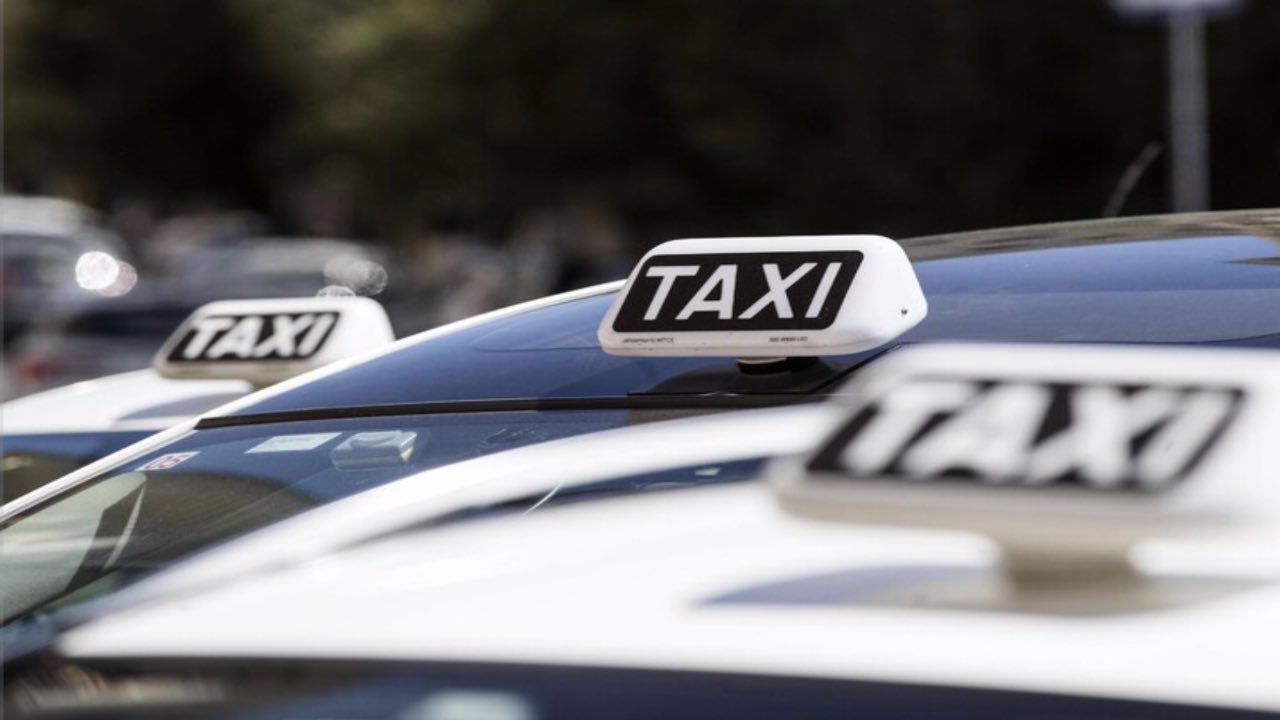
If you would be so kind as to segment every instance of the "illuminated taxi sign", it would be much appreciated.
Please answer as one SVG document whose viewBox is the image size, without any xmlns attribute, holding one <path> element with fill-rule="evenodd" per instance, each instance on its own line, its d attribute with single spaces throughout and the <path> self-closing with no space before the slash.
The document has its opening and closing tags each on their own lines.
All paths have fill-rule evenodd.
<svg viewBox="0 0 1280 720">
<path fill-rule="evenodd" d="M 156 356 L 154 366 L 162 375 L 175 378 L 238 378 L 262 385 L 270 384 L 328 363 L 391 342 L 393 335 L 389 321 L 381 305 L 369 298 L 340 297 L 219 301 L 202 306 L 171 336 Z"/>
<path fill-rule="evenodd" d="M 772 475 L 782 505 L 795 514 L 841 522 L 966 530 L 994 538 L 1015 568 L 1040 572 L 1122 565 L 1132 544 L 1149 537 L 1250 529 L 1280 529 L 1280 492 L 1269 471 L 1280 457 L 1272 436 L 1280 418 L 1280 362 L 1259 351 L 1089 346 L 939 344 L 903 349 L 869 366 L 836 396 L 849 411 L 808 459 L 777 464 Z"/>
<path fill-rule="evenodd" d="M 678 240 L 662 244 L 644 256 L 600 325 L 599 338 L 606 352 L 621 355 L 716 355 L 734 357 L 764 357 L 837 354 L 855 352 L 883 345 L 920 322 L 928 311 L 925 299 L 906 255 L 896 243 L 882 236 L 862 235 Z"/>
</svg>

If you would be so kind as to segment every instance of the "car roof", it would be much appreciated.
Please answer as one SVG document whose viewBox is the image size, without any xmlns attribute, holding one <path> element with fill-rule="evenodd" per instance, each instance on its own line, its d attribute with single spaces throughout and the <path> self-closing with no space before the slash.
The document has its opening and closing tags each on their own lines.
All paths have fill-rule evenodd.
<svg viewBox="0 0 1280 720">
<path fill-rule="evenodd" d="M 939 259 L 999 252 L 1046 249 L 1178 237 L 1257 236 L 1271 238 L 1280 237 L 1280 208 L 1258 208 L 1253 209 L 1161 214 L 1077 220 L 983 229 L 919 236 L 904 241 L 912 258 L 918 260 Z"/>
<path fill-rule="evenodd" d="M 1268 347 L 1280 346 L 1280 316 L 1273 312 L 1280 287 L 1280 210 L 1161 216 L 1067 223 L 935 236 L 903 240 L 930 303 L 929 317 L 898 340 L 902 344 L 952 340 L 1193 344 L 1223 344 Z M 828 392 L 846 374 L 883 350 L 824 358 L 795 372 L 752 377 L 741 372 L 732 358 L 622 358 L 601 351 L 595 333 L 621 282 L 555 298 L 496 317 L 407 340 L 367 362 L 240 406 L 235 414 L 250 415 L 420 403 L 484 400 L 577 400 L 592 398 L 797 395 Z"/>
<path fill-rule="evenodd" d="M 200 593 L 115 614 L 64 634 L 58 648 L 72 658 L 246 657 L 450 661 L 690 670 L 884 681 L 1050 692 L 1280 711 L 1280 691 L 1273 680 L 1280 647 L 1259 640 L 1280 632 L 1280 562 L 1255 546 L 1152 544 L 1137 562 L 1158 583 L 1152 595 L 1119 588 L 1072 600 L 1051 592 L 1039 595 L 1006 594 L 993 547 L 973 536 L 937 531 L 891 530 L 813 523 L 783 514 L 764 483 L 745 483 L 566 506 L 525 516 L 490 519 L 395 536 L 238 583 L 222 583 Z"/>
<path fill-rule="evenodd" d="M 0 406 L 5 435 L 10 435 L 156 430 L 160 430 L 248 394 L 252 389 L 247 382 L 236 380 L 178 381 L 165 378 L 149 369 L 113 375 L 56 388 L 9 401 Z"/>
</svg>

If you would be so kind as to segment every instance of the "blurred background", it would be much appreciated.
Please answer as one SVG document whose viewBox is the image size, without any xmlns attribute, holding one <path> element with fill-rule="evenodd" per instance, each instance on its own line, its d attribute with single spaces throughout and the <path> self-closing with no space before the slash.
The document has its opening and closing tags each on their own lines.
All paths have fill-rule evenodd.
<svg viewBox="0 0 1280 720">
<path fill-rule="evenodd" d="M 1270 0 L 805 0 L 789 3 L 736 0 L 71 0 L 4 0 L 3 286 L 6 396 L 145 365 L 160 342 L 194 306 L 217 298 L 325 294 L 373 294 L 386 304 L 401 335 L 509 303 L 624 276 L 634 258 L 656 242 L 680 236 L 876 232 L 896 237 L 1034 222 L 1191 209 L 1273 206 L 1280 202 L 1280 5 Z"/>
</svg>

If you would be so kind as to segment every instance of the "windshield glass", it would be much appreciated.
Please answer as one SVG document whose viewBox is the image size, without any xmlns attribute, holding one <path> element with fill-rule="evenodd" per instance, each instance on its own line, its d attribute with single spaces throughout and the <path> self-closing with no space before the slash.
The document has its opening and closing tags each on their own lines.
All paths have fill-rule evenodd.
<svg viewBox="0 0 1280 720">
<path fill-rule="evenodd" d="M 2 576 L 0 600 L 5 622 L 40 614 L 105 593 L 147 571 L 157 569 L 204 547 L 328 502 L 435 467 L 525 445 L 641 422 L 642 413 L 620 410 L 449 413 L 246 425 L 195 431 L 152 452 L 140 456 L 8 519 L 0 528 Z"/>
<path fill-rule="evenodd" d="M 0 439 L 0 472 L 4 478 L 0 485 L 0 504 L 10 501 L 84 466 L 90 462 L 136 442 L 152 434 L 148 431 L 125 432 L 32 434 L 28 435 L 6 435 Z"/>
</svg>

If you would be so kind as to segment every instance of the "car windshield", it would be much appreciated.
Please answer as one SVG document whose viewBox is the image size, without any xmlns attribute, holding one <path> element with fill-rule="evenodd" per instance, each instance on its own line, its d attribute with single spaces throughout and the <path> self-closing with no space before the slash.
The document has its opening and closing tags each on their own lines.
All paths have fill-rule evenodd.
<svg viewBox="0 0 1280 720">
<path fill-rule="evenodd" d="M 140 454 L 77 486 L 8 518 L 0 529 L 4 583 L 0 584 L 0 602 L 6 622 L 40 617 L 63 606 L 95 597 L 212 544 L 343 497 L 446 464 L 535 443 L 689 413 L 616 410 L 531 410 L 387 416 L 239 425 L 194 431 L 146 454 Z"/>
<path fill-rule="evenodd" d="M 256 720 L 260 718 L 430 720 L 457 718 L 515 720 L 613 718 L 664 718 L 671 720 L 714 718 L 859 718 L 865 720 L 1185 720 L 1208 717 L 1229 720 L 1275 716 L 1268 713 L 1131 700 L 1024 691 L 849 680 L 660 670 L 512 665 L 298 661 L 224 658 L 210 661 L 116 662 L 104 669 L 78 665 L 72 671 L 21 674 L 7 685 L 9 708 L 26 717 L 130 718 L 193 717 Z"/>
<path fill-rule="evenodd" d="M 123 432 L 30 434 L 6 435 L 0 439 L 0 471 L 3 475 L 3 481 L 0 485 L 0 503 L 8 502 L 75 470 L 90 462 L 136 442 L 150 435 L 149 431 L 127 431 Z"/>
</svg>

